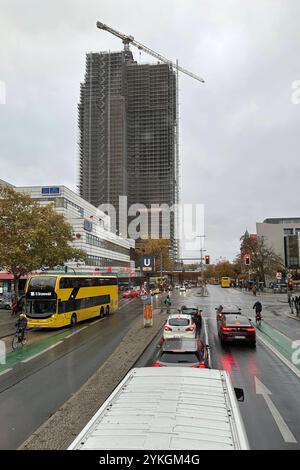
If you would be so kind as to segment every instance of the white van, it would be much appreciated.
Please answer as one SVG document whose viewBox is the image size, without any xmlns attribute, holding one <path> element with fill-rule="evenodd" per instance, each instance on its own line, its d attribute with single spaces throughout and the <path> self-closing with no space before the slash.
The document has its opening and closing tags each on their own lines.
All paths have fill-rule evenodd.
<svg viewBox="0 0 300 470">
<path fill-rule="evenodd" d="M 159 368 L 144 367 L 132 369 L 125 377 L 70 446 L 69 450 L 131 449 L 154 450 L 160 449 L 187 450 L 218 449 L 222 450 L 249 449 L 248 441 L 238 406 L 236 395 L 228 374 L 224 371 L 209 369 L 197 369 L 180 367 L 172 368 L 165 367 Z M 235 389 L 239 394 L 243 397 L 242 389 Z"/>
</svg>

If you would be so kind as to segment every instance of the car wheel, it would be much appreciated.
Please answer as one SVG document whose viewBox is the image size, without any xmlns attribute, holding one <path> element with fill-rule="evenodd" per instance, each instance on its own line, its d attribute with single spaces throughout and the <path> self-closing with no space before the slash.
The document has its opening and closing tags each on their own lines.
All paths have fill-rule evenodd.
<svg viewBox="0 0 300 470">
<path fill-rule="evenodd" d="M 107 317 L 109 315 L 110 311 L 110 310 L 109 306 L 106 306 L 106 313 L 105 313 Z"/>
<path fill-rule="evenodd" d="M 103 318 L 104 316 L 104 307 L 101 307 L 100 312 L 100 318 Z"/>
<path fill-rule="evenodd" d="M 256 341 L 252 342 L 250 342 L 250 346 L 253 348 L 257 347 L 256 346 Z"/>
<path fill-rule="evenodd" d="M 77 322 L 77 316 L 74 312 L 74 314 L 72 314 L 71 320 L 70 324 L 72 328 L 73 327 L 76 326 Z"/>
</svg>

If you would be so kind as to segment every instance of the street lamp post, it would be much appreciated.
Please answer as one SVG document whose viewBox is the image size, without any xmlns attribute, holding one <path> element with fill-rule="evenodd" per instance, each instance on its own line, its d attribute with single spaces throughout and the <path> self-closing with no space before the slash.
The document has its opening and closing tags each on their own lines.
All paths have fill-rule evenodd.
<svg viewBox="0 0 300 470">
<path fill-rule="evenodd" d="M 202 243 L 202 239 L 205 238 L 205 235 L 200 235 L 196 237 L 199 238 L 200 238 L 200 260 L 201 278 L 201 296 L 204 296 L 204 273 L 203 256 L 203 252 L 207 251 L 203 249 Z"/>
<path fill-rule="evenodd" d="M 163 284 L 163 250 L 171 248 L 171 245 L 168 245 L 163 248 L 161 248 L 160 253 L 160 279 L 161 287 Z M 163 292 L 161 292 L 161 314 L 163 311 Z"/>
</svg>

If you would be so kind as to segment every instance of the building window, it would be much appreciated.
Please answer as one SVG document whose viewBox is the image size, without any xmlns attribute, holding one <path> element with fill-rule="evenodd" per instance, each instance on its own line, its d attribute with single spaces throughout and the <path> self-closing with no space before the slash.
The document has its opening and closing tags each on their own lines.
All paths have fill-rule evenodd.
<svg viewBox="0 0 300 470">
<path fill-rule="evenodd" d="M 109 250 L 118 253 L 130 256 L 130 249 L 120 246 L 117 244 L 90 234 L 86 234 L 86 243 L 90 245 Z"/>
<path fill-rule="evenodd" d="M 285 248 L 285 263 L 288 268 L 293 268 L 295 269 L 299 268 L 299 239 L 298 235 L 293 235 L 291 236 L 287 236 L 284 238 Z"/>
<path fill-rule="evenodd" d="M 94 256 L 92 255 L 88 255 L 86 265 L 91 266 L 103 267 L 108 266 L 129 267 L 130 267 L 130 261 L 126 262 L 103 257 Z"/>
<path fill-rule="evenodd" d="M 293 235 L 293 228 L 285 228 L 284 230 L 284 234 L 285 236 L 292 235 Z"/>
</svg>

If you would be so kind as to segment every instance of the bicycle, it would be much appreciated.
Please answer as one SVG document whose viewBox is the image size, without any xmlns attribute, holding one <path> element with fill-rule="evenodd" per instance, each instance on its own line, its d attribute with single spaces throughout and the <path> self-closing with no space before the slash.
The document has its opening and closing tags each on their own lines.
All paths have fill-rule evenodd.
<svg viewBox="0 0 300 470">
<path fill-rule="evenodd" d="M 258 326 L 262 325 L 261 324 L 262 319 L 261 312 L 256 312 L 255 319 L 257 327 Z"/>
<path fill-rule="evenodd" d="M 18 328 L 15 333 L 12 340 L 12 349 L 15 350 L 20 349 L 26 344 L 27 340 L 27 331 L 23 329 Z"/>
</svg>

